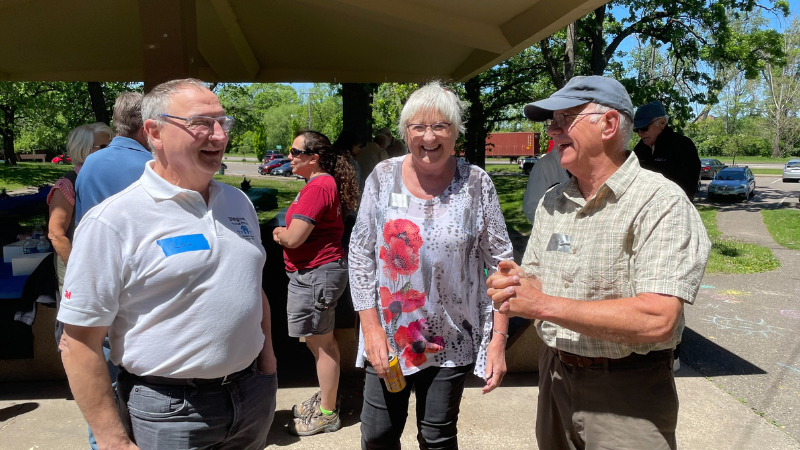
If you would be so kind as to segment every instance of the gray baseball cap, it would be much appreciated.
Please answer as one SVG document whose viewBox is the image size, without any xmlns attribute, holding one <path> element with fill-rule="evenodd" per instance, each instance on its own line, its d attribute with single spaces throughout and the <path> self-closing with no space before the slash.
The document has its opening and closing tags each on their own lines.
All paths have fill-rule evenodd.
<svg viewBox="0 0 800 450">
<path fill-rule="evenodd" d="M 624 87 L 615 79 L 599 76 L 579 76 L 573 78 L 561 89 L 548 98 L 524 106 L 524 114 L 530 121 L 541 121 L 552 119 L 553 111 L 566 109 L 592 102 L 606 106 L 627 114 L 629 118 L 633 118 L 633 106 L 629 95 Z"/>
</svg>

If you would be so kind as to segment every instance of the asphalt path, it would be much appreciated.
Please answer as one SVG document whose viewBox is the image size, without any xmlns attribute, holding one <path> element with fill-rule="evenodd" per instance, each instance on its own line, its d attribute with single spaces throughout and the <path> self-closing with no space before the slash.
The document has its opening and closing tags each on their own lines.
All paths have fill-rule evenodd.
<svg viewBox="0 0 800 450">
<path fill-rule="evenodd" d="M 759 274 L 737 275 L 706 274 L 695 304 L 685 308 L 686 324 L 683 341 L 681 361 L 707 378 L 769 422 L 785 431 L 796 439 L 800 439 L 800 336 L 800 252 L 783 248 L 774 242 L 764 226 L 760 210 L 769 207 L 776 207 L 785 188 L 790 187 L 797 195 L 798 185 L 784 186 L 777 183 L 759 200 L 740 203 L 731 203 L 718 210 L 717 220 L 720 231 L 739 240 L 769 247 L 782 266 L 777 270 Z M 790 206 L 785 201 L 780 207 L 798 207 L 796 196 Z M 749 431 L 744 429 L 740 433 L 746 435 Z"/>
</svg>

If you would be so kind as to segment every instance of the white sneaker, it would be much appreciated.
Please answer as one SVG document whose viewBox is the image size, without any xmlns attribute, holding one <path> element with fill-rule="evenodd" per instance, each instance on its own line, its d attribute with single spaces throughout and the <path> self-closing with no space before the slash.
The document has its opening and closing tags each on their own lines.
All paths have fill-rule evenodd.
<svg viewBox="0 0 800 450">
<path fill-rule="evenodd" d="M 674 359 L 673 372 L 675 372 L 679 371 L 681 367 L 680 364 L 680 359 L 678 358 Z"/>
</svg>

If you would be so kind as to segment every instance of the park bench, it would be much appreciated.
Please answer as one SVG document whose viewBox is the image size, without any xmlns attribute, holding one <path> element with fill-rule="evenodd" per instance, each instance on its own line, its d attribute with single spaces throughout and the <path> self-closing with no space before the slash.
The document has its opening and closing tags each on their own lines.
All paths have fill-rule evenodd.
<svg viewBox="0 0 800 450">
<path fill-rule="evenodd" d="M 19 160 L 22 161 L 35 161 L 37 160 L 42 162 L 46 162 L 46 155 L 42 154 L 18 154 Z"/>
<path fill-rule="evenodd" d="M 34 150 L 34 154 L 22 153 L 18 153 L 18 161 L 37 161 L 46 162 L 46 150 Z"/>
</svg>

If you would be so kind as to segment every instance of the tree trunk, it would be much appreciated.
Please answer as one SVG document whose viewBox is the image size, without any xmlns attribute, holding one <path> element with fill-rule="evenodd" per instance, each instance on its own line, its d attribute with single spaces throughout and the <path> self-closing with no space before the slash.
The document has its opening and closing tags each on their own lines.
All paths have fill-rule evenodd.
<svg viewBox="0 0 800 450">
<path fill-rule="evenodd" d="M 88 82 L 88 91 L 90 96 L 92 108 L 97 122 L 102 122 L 108 125 L 110 124 L 110 119 L 106 105 L 102 84 L 99 82 Z"/>
<path fill-rule="evenodd" d="M 14 125 L 17 108 L 10 106 L 0 106 L 0 109 L 3 113 L 3 123 L 0 127 L 0 135 L 3 139 L 3 157 L 7 166 L 17 166 L 17 155 L 14 151 Z"/>
<path fill-rule="evenodd" d="M 575 60 L 575 52 L 576 30 L 576 23 L 574 22 L 567 26 L 566 33 L 567 34 L 566 39 L 563 71 L 565 80 L 569 80 L 574 76 Z"/>
<path fill-rule="evenodd" d="M 655 76 L 655 68 L 656 50 L 655 43 L 654 39 L 651 39 L 651 51 L 650 72 L 650 76 L 649 85 L 652 86 L 654 82 Z"/>
<path fill-rule="evenodd" d="M 359 143 L 363 144 L 371 141 L 373 132 L 372 127 L 373 122 L 372 113 L 372 93 L 374 85 L 361 83 L 342 83 L 342 90 L 343 114 L 343 130 L 351 130 L 356 133 Z M 334 135 L 330 139 L 337 139 Z"/>
<path fill-rule="evenodd" d="M 539 44 L 543 59 L 545 63 L 547 70 L 556 89 L 560 89 L 565 86 L 566 82 L 563 77 L 563 72 L 559 73 L 558 69 L 554 61 L 549 45 L 549 38 L 545 38 L 540 41 Z"/>
<path fill-rule="evenodd" d="M 773 142 L 772 157 L 781 157 L 783 156 L 781 151 L 780 144 L 781 131 L 780 128 L 780 120 L 779 116 L 776 121 L 774 141 Z"/>
<path fill-rule="evenodd" d="M 603 76 L 607 64 L 604 53 L 604 47 L 605 43 L 603 26 L 605 17 L 606 7 L 605 4 L 595 9 L 595 23 L 593 31 L 592 29 L 591 44 L 591 64 L 592 74 L 594 75 Z"/>
<path fill-rule="evenodd" d="M 484 105 L 481 100 L 481 93 L 479 76 L 475 76 L 465 83 L 466 99 L 470 104 L 468 111 L 468 115 L 469 119 L 466 125 L 466 137 L 465 154 L 467 161 L 482 168 L 485 168 L 486 141 L 487 131 L 486 133 Z"/>
<path fill-rule="evenodd" d="M 15 136 L 14 132 L 15 112 L 15 108 L 8 107 L 1 108 L 4 118 L 2 126 L 0 126 L 0 135 L 3 140 L 3 150 L 6 165 L 14 166 L 17 165 L 17 156 L 14 150 L 14 144 Z"/>
</svg>

